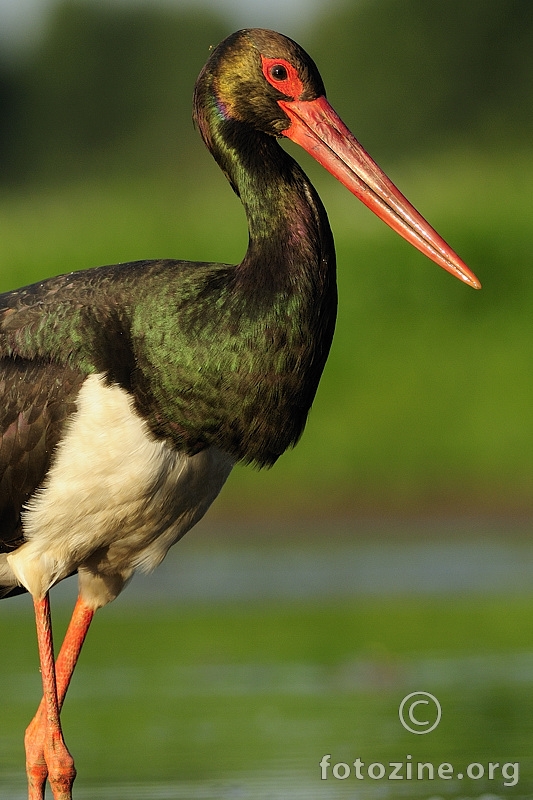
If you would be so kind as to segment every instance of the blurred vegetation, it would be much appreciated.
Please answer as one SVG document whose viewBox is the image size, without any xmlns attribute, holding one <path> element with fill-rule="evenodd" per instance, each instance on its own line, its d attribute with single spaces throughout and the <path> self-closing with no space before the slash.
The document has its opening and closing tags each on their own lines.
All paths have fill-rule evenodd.
<svg viewBox="0 0 533 800">
<path fill-rule="evenodd" d="M 222 513 L 276 506 L 285 511 L 417 510 L 531 512 L 533 505 L 533 426 L 530 421 L 533 392 L 533 338 L 531 334 L 533 225 L 533 151 L 533 6 L 523 0 L 436 0 L 375 0 L 328 7 L 302 43 L 316 59 L 335 108 L 392 178 L 478 274 L 485 288 L 477 294 L 438 270 L 390 232 L 299 151 L 295 154 L 317 185 L 327 207 L 337 242 L 341 305 L 334 348 L 302 443 L 268 474 L 238 469 L 216 505 Z M 243 211 L 201 143 L 190 122 L 192 86 L 210 48 L 231 31 L 213 12 L 200 14 L 150 6 L 75 1 L 57 4 L 35 49 L 17 60 L 0 57 L 0 291 L 72 269 L 141 258 L 174 257 L 223 261 L 241 260 L 247 240 Z"/>
<path fill-rule="evenodd" d="M 526 0 L 438 0 L 367 0 L 359 3 L 345 3 L 336 14 L 326 13 L 306 44 L 320 67 L 328 92 L 345 115 L 349 115 L 361 141 L 371 143 L 373 150 L 393 157 L 431 151 L 453 141 L 467 142 L 471 146 L 505 146 L 530 143 L 533 130 L 533 5 Z"/>
<path fill-rule="evenodd" d="M 174 10 L 155 4 L 109 4 L 88 0 L 67 0 L 54 6 L 38 44 L 24 57 L 14 61 L 0 55 L 0 180 L 15 182 L 37 176 L 65 176 L 93 168 L 104 159 L 104 166 L 135 165 L 136 170 L 188 160 L 193 131 L 190 122 L 190 100 L 193 84 L 210 47 L 230 32 L 224 21 L 209 11 Z M 331 99 L 356 128 L 358 137 L 375 151 L 397 158 L 432 150 L 452 140 L 487 145 L 529 142 L 533 131 L 533 5 L 525 0 L 436 0 L 375 0 L 368 2 L 326 5 L 323 16 L 309 33 L 305 45 L 320 66 Z"/>
<path fill-rule="evenodd" d="M 39 178 L 64 178 L 96 169 L 100 171 L 126 166 L 145 171 L 167 164 L 179 158 L 186 162 L 193 133 L 190 100 L 195 79 L 207 57 L 209 48 L 227 35 L 229 31 L 217 17 L 208 13 L 177 12 L 155 5 L 109 5 L 90 2 L 61 2 L 53 9 L 40 42 L 24 60 L 6 65 L 0 81 L 1 115 L 1 142 L 0 177 L 11 182 Z"/>
</svg>

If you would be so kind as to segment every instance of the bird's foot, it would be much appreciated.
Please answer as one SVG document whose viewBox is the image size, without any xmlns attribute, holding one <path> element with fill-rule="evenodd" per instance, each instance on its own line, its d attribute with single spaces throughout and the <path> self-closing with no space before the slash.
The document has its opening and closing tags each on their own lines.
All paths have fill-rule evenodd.
<svg viewBox="0 0 533 800">
<path fill-rule="evenodd" d="M 71 800 L 72 796 L 72 786 L 77 773 L 74 765 L 74 761 L 67 748 L 60 732 L 54 731 L 52 735 L 46 738 L 44 748 L 44 756 L 48 769 L 48 779 L 52 792 L 54 800 Z"/>
<path fill-rule="evenodd" d="M 26 765 L 28 784 L 28 800 L 44 800 L 46 779 L 48 778 L 54 800 L 72 800 L 72 787 L 76 774 L 73 760 L 65 745 L 62 735 L 55 731 L 50 735 L 47 730 L 45 709 L 42 703 L 27 729 L 25 737 Z"/>
</svg>

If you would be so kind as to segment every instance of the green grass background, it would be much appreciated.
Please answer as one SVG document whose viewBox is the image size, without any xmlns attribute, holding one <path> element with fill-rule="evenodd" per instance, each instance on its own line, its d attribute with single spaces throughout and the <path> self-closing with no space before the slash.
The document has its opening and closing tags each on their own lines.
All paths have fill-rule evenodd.
<svg viewBox="0 0 533 800">
<path fill-rule="evenodd" d="M 422 509 L 484 512 L 522 512 L 531 510 L 533 431 L 530 419 L 533 391 L 531 318 L 533 305 L 533 243 L 532 210 L 533 158 L 529 152 L 498 153 L 452 150 L 422 161 L 384 166 L 404 192 L 471 266 L 484 285 L 477 293 L 439 269 L 387 229 L 340 186 L 298 154 L 319 187 L 331 219 L 338 250 L 340 309 L 334 345 L 303 440 L 295 451 L 285 455 L 269 474 L 237 468 L 218 504 L 227 512 L 277 507 L 281 512 L 374 513 L 377 509 L 411 513 Z M 151 257 L 172 257 L 233 262 L 242 259 L 247 243 L 246 223 L 239 203 L 199 142 L 194 172 L 159 175 L 98 177 L 65 185 L 5 191 L 0 197 L 0 288 L 6 290 L 55 274 L 102 264 Z"/>
</svg>

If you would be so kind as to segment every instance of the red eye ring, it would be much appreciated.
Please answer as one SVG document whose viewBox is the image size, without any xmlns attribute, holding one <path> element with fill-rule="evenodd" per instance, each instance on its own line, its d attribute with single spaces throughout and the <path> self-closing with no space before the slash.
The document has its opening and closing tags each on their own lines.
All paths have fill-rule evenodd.
<svg viewBox="0 0 533 800">
<path fill-rule="evenodd" d="M 294 100 L 298 99 L 304 91 L 304 86 L 296 68 L 290 62 L 280 58 L 268 58 L 262 55 L 262 68 L 263 74 L 268 83 L 284 95 Z"/>
</svg>

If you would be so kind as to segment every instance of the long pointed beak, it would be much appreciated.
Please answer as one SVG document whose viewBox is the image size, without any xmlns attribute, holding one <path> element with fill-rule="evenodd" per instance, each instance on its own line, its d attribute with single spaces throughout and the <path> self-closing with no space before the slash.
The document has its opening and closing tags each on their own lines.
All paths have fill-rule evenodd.
<svg viewBox="0 0 533 800">
<path fill-rule="evenodd" d="M 301 146 L 389 226 L 437 264 L 464 282 L 477 289 L 481 288 L 481 284 L 467 266 L 409 202 L 362 147 L 336 113 L 324 96 L 311 101 L 292 101 L 278 100 L 279 104 L 291 120 L 291 124 L 282 134 Z"/>
</svg>

